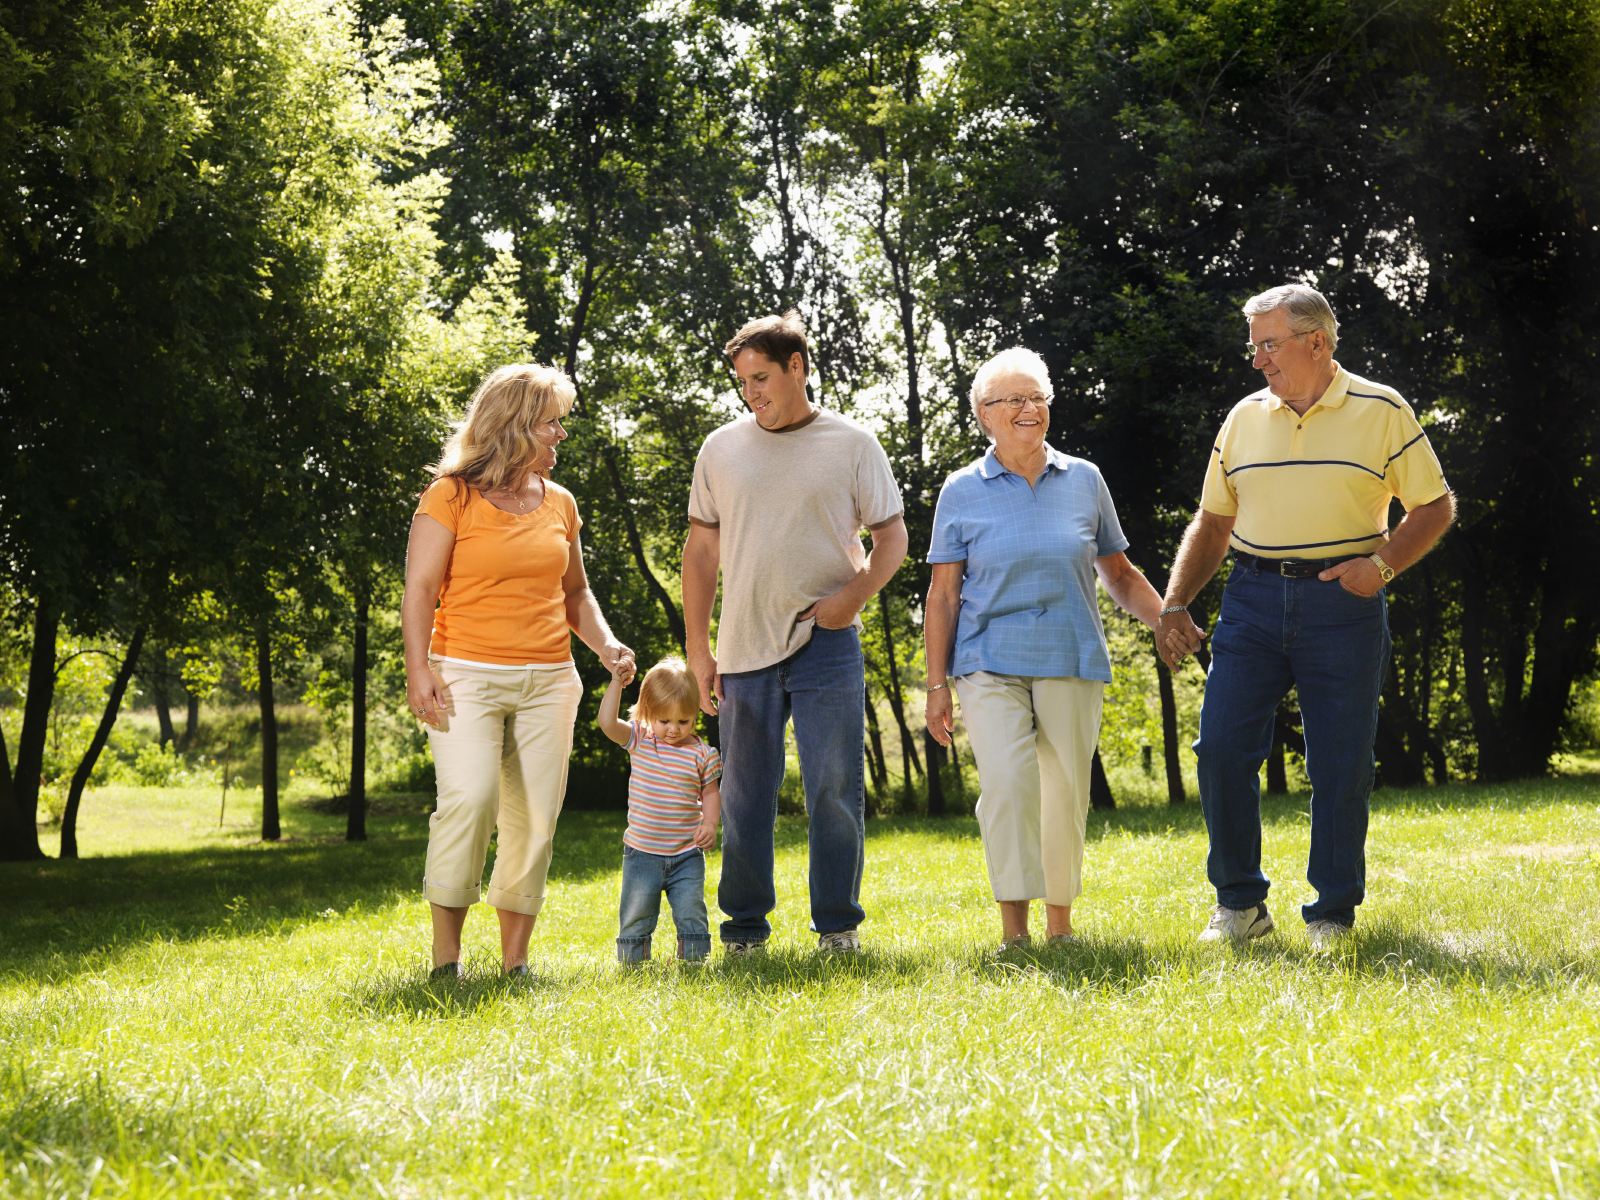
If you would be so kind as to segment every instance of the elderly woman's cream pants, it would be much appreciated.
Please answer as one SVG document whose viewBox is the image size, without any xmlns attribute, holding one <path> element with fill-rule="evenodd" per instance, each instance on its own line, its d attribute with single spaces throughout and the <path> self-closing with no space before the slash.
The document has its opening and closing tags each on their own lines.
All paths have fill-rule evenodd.
<svg viewBox="0 0 1600 1200">
<path fill-rule="evenodd" d="M 1022 901 L 1042 898 L 1051 905 L 1069 905 L 1080 895 L 1091 764 L 1098 737 L 1105 683 L 1075 678 L 1014 676 L 978 671 L 953 680 L 977 764 L 982 792 L 976 809 L 995 900 Z"/>
<path fill-rule="evenodd" d="M 429 901 L 447 907 L 465 907 L 478 902 L 490 835 L 498 827 L 496 859 L 486 900 L 497 908 L 534 916 L 542 907 L 555 827 L 563 802 L 577 710 L 583 688 L 575 667 L 503 671 L 434 659 L 429 664 L 447 687 L 450 699 L 442 729 L 427 733 L 436 768 L 439 801 L 431 817 L 423 893 Z"/>
</svg>

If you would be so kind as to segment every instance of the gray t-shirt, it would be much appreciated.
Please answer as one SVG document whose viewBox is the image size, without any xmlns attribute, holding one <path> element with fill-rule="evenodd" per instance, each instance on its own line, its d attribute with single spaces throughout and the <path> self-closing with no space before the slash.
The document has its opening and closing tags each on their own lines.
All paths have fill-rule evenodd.
<svg viewBox="0 0 1600 1200">
<path fill-rule="evenodd" d="M 725 673 L 762 669 L 782 661 L 809 642 L 814 621 L 797 622 L 798 613 L 847 584 L 866 564 L 859 531 L 884 524 L 901 513 L 903 504 L 886 455 L 873 433 L 835 412 L 819 409 L 808 425 L 782 432 L 764 430 L 750 413 L 708 435 L 697 458 L 688 509 L 691 519 L 720 529 L 722 604 L 717 647 L 718 669 Z"/>
</svg>

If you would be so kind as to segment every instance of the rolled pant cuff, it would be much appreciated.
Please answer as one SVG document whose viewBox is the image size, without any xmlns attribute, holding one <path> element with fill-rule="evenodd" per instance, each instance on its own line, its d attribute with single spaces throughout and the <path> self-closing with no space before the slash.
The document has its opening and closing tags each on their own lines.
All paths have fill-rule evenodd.
<svg viewBox="0 0 1600 1200">
<path fill-rule="evenodd" d="M 430 902 L 444 907 L 455 908 L 469 907 L 479 902 L 481 898 L 481 888 L 460 889 L 442 887 L 425 880 L 423 890 L 424 898 Z"/>
<path fill-rule="evenodd" d="M 544 902 L 544 896 L 531 897 L 516 894 L 491 886 L 486 897 L 488 903 L 495 908 L 531 916 L 538 916 Z"/>
<path fill-rule="evenodd" d="M 622 963 L 637 963 L 651 960 L 651 937 L 642 938 L 618 938 L 616 943 L 618 961 Z"/>
<path fill-rule="evenodd" d="M 710 955 L 711 941 L 709 934 L 701 936 L 679 936 L 677 955 L 680 960 L 697 961 L 705 959 Z"/>
</svg>

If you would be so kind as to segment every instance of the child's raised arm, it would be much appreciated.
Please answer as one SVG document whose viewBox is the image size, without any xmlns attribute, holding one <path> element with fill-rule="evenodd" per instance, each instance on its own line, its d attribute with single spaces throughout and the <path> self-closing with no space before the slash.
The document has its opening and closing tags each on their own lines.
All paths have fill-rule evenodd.
<svg viewBox="0 0 1600 1200">
<path fill-rule="evenodd" d="M 632 736 L 629 724 L 619 719 L 619 711 L 622 687 L 617 671 L 613 669 L 610 681 L 602 699 L 597 716 L 597 724 L 602 733 L 615 743 L 626 746 Z"/>
</svg>

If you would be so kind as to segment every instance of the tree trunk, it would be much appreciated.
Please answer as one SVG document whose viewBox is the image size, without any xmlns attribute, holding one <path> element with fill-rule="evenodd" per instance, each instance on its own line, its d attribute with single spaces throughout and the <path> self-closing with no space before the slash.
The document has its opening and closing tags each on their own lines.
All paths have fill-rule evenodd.
<svg viewBox="0 0 1600 1200">
<path fill-rule="evenodd" d="M 29 680 L 13 784 L 13 811 L 15 815 L 5 844 L 0 846 L 0 861 L 26 861 L 44 858 L 37 831 L 37 811 L 42 768 L 55 682 L 55 649 L 60 615 L 49 602 L 41 599 L 37 607 L 29 671 Z"/>
<path fill-rule="evenodd" d="M 9 847 L 17 836 L 16 828 L 20 821 L 15 802 L 14 787 L 8 747 L 2 727 L 0 729 L 0 848 Z"/>
<path fill-rule="evenodd" d="M 881 802 L 887 800 L 889 786 L 887 769 L 882 744 L 881 730 L 875 705 L 870 694 L 870 688 L 864 688 L 864 707 L 868 734 L 867 761 L 872 782 Z"/>
<path fill-rule="evenodd" d="M 269 621 L 262 620 L 257 632 L 258 689 L 261 731 L 262 841 L 278 841 L 281 836 L 279 813 L 279 789 L 277 751 L 277 731 L 273 693 L 270 628 Z"/>
<path fill-rule="evenodd" d="M 1163 747 L 1169 804 L 1181 804 L 1187 802 L 1181 770 L 1175 694 L 1170 671 L 1157 655 L 1156 667 L 1162 718 Z"/>
<path fill-rule="evenodd" d="M 1281 708 L 1274 716 L 1272 741 L 1266 764 L 1267 790 L 1268 794 L 1287 794 L 1287 784 L 1282 712 Z"/>
<path fill-rule="evenodd" d="M 188 693 L 185 729 L 179 748 L 187 750 L 196 734 L 198 728 L 200 701 L 198 696 L 192 693 Z"/>
<path fill-rule="evenodd" d="M 621 475 L 616 459 L 616 448 L 608 443 L 601 454 L 623 519 L 629 545 L 637 567 L 648 591 L 663 609 L 671 635 L 681 650 L 686 654 L 686 628 L 681 614 L 670 595 L 654 574 L 649 564 L 632 508 L 631 500 Z"/>
<path fill-rule="evenodd" d="M 909 800 L 912 793 L 912 772 L 914 768 L 919 775 L 924 771 L 917 756 L 914 743 L 904 716 L 903 703 L 893 638 L 891 614 L 885 590 L 878 593 L 888 660 L 889 680 L 888 699 L 899 730 L 903 756 L 904 793 Z"/>
<path fill-rule="evenodd" d="M 164 682 L 158 682 L 153 692 L 153 696 L 158 722 L 158 745 L 163 748 L 169 743 L 175 743 L 177 739 L 171 716 L 170 705 Z"/>
<path fill-rule="evenodd" d="M 1487 602 L 1483 581 L 1472 572 L 1473 564 L 1469 561 L 1462 577 L 1462 617 L 1461 630 L 1464 684 L 1478 752 L 1478 776 L 1481 780 L 1496 781 L 1507 777 L 1507 759 L 1499 725 L 1490 700 L 1485 662 L 1484 631 Z"/>
<path fill-rule="evenodd" d="M 1577 582 L 1555 582 L 1556 571 L 1545 568 L 1538 619 L 1533 632 L 1533 656 L 1528 693 L 1523 712 L 1523 735 L 1519 740 L 1514 768 L 1519 776 L 1531 777 L 1545 775 L 1559 743 L 1561 729 L 1580 667 L 1587 670 L 1592 663 L 1596 629 Z"/>
<path fill-rule="evenodd" d="M 1091 807 L 1098 810 L 1114 810 L 1116 805 L 1098 748 L 1096 747 L 1091 761 L 1090 782 L 1090 799 Z"/>
<path fill-rule="evenodd" d="M 366 822 L 367 800 L 365 786 L 367 747 L 368 624 L 370 612 L 370 598 L 364 584 L 358 589 L 356 597 L 352 668 L 352 720 L 350 769 L 347 812 L 347 841 L 367 841 Z"/>
<path fill-rule="evenodd" d="M 927 767 L 928 795 L 927 815 L 931 817 L 942 817 L 946 815 L 947 807 L 943 784 L 942 769 L 945 757 L 945 747 L 940 744 L 925 727 L 923 733 Z"/>
<path fill-rule="evenodd" d="M 146 636 L 146 627 L 140 626 L 135 632 L 115 678 L 97 729 L 72 778 L 61 826 L 60 859 L 74 859 L 79 857 L 76 836 L 76 821 L 83 792 L 112 731 Z"/>
</svg>

